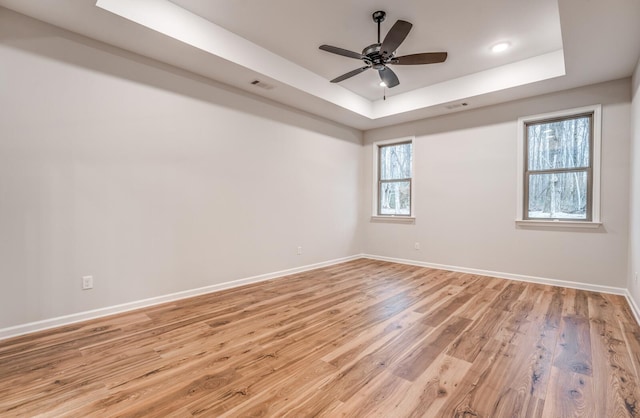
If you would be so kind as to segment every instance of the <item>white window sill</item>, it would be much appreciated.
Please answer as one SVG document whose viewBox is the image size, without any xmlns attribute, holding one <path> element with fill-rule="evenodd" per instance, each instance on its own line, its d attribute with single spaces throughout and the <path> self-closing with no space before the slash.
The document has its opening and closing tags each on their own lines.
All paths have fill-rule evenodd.
<svg viewBox="0 0 640 418">
<path fill-rule="evenodd" d="M 594 229 L 598 228 L 603 224 L 600 222 L 572 221 L 548 220 L 516 220 L 516 225 L 522 227 L 545 227 L 572 228 L 579 228 Z"/>
<path fill-rule="evenodd" d="M 390 223 L 415 224 L 415 217 L 411 216 L 407 216 L 385 215 L 372 215 L 371 218 L 371 222 Z"/>
</svg>

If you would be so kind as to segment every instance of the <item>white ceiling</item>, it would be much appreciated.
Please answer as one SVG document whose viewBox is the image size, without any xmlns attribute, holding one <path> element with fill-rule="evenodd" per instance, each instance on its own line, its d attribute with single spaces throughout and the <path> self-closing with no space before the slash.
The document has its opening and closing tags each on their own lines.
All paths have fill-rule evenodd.
<svg viewBox="0 0 640 418">
<path fill-rule="evenodd" d="M 319 2 L 292 0 L 172 0 L 97 0 L 70 0 L 0 0 L 0 5 L 78 33 L 193 72 L 198 74 L 360 129 L 368 129 L 623 77 L 631 75 L 640 53 L 640 0 L 485 0 L 481 2 L 466 0 L 400 0 L 393 2 L 350 0 L 326 0 Z M 419 66 L 394 66 L 401 84 L 386 91 L 386 101 L 375 70 L 369 70 L 339 84 L 331 84 L 328 80 L 362 65 L 360 61 L 327 53 L 318 49 L 320 44 L 329 44 L 359 52 L 366 46 L 376 41 L 376 26 L 370 14 L 377 10 L 386 10 L 388 19 L 382 24 L 382 38 L 397 19 L 411 21 L 414 27 L 396 55 L 445 50 L 450 55 L 445 63 Z M 490 46 L 502 40 L 511 42 L 512 48 L 501 54 L 490 53 Z M 274 87 L 267 90 L 249 84 L 256 78 Z"/>
<path fill-rule="evenodd" d="M 449 52 L 447 63 L 439 65 L 411 66 L 397 66 L 393 68 L 402 83 L 386 93 L 390 96 L 513 62 L 562 49 L 559 14 L 556 0 L 517 1 L 511 0 L 500 0 L 473 2 L 467 0 L 372 2 L 346 2 L 342 0 L 326 0 L 319 2 L 292 0 L 251 1 L 221 0 L 214 2 L 198 0 L 171 0 L 176 4 L 329 80 L 358 67 L 362 67 L 361 61 L 333 55 L 317 49 L 322 44 L 328 44 L 359 52 L 377 41 L 377 27 L 372 18 L 372 12 L 380 9 L 388 12 L 381 28 L 382 39 L 396 20 L 401 19 L 414 24 L 410 34 L 395 55 L 402 55 L 423 52 Z M 368 100 L 382 99 L 383 91 L 378 84 L 380 80 L 375 71 L 370 71 L 340 84 Z M 509 40 L 514 45 L 510 53 L 492 54 L 489 47 L 502 40 Z M 468 8 L 468 19 L 459 12 Z"/>
</svg>

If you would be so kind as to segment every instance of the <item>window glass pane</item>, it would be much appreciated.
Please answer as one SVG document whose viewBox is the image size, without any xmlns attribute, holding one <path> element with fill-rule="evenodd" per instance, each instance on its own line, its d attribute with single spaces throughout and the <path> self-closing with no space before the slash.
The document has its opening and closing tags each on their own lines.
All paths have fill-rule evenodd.
<svg viewBox="0 0 640 418">
<path fill-rule="evenodd" d="M 578 171 L 580 172 L 537 174 L 531 174 L 529 177 L 529 200 L 528 215 L 530 219 L 543 218 L 574 219 L 586 219 L 587 215 L 587 171 Z"/>
<path fill-rule="evenodd" d="M 412 143 L 404 143 L 406 144 L 401 144 L 385 146 L 380 147 L 380 179 L 385 180 L 404 179 L 411 178 L 411 173 L 412 169 L 411 164 Z"/>
<path fill-rule="evenodd" d="M 552 122 L 540 123 L 527 125 L 528 167 L 529 171 L 555 169 L 589 167 L 589 162 L 591 126 L 589 115 Z"/>
<path fill-rule="evenodd" d="M 400 181 L 398 182 L 384 182 L 380 184 L 380 189 L 379 193 L 380 197 L 380 215 L 410 215 L 410 181 Z"/>
</svg>

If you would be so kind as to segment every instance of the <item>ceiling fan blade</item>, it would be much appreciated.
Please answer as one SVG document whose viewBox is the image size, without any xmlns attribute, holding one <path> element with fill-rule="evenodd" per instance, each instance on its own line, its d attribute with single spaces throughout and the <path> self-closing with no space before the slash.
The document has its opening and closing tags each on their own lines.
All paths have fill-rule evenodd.
<svg viewBox="0 0 640 418">
<path fill-rule="evenodd" d="M 415 65 L 428 64 L 439 63 L 444 62 L 447 58 L 448 54 L 445 52 L 436 52 L 432 53 L 422 53 L 407 55 L 396 57 L 390 61 L 391 64 L 398 65 Z"/>
<path fill-rule="evenodd" d="M 385 84 L 387 88 L 392 88 L 398 85 L 399 85 L 399 80 L 396 74 L 389 68 L 385 66 L 385 67 L 382 68 L 378 70 L 381 79 Z"/>
<path fill-rule="evenodd" d="M 331 83 L 337 83 L 343 81 L 356 75 L 370 68 L 369 66 L 365 66 L 351 71 L 340 76 L 332 80 L 331 79 Z"/>
<path fill-rule="evenodd" d="M 341 48 L 333 46 L 327 45 L 320 45 L 319 49 L 332 53 L 339 55 L 356 59 L 361 59 L 365 58 L 365 56 L 359 53 L 358 53 Z"/>
<path fill-rule="evenodd" d="M 407 21 L 397 20 L 387 34 L 381 46 L 380 52 L 386 56 L 391 55 L 397 49 L 407 36 L 411 29 L 413 25 Z"/>
</svg>

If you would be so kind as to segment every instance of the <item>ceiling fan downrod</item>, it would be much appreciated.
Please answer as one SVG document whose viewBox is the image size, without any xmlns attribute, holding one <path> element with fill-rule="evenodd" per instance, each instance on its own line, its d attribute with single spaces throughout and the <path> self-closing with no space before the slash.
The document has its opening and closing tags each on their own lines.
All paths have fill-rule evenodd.
<svg viewBox="0 0 640 418">
<path fill-rule="evenodd" d="M 382 11 L 377 11 L 372 14 L 373 21 L 377 23 L 377 43 L 380 44 L 381 32 L 381 22 L 385 21 L 386 16 L 386 12 Z"/>
</svg>

